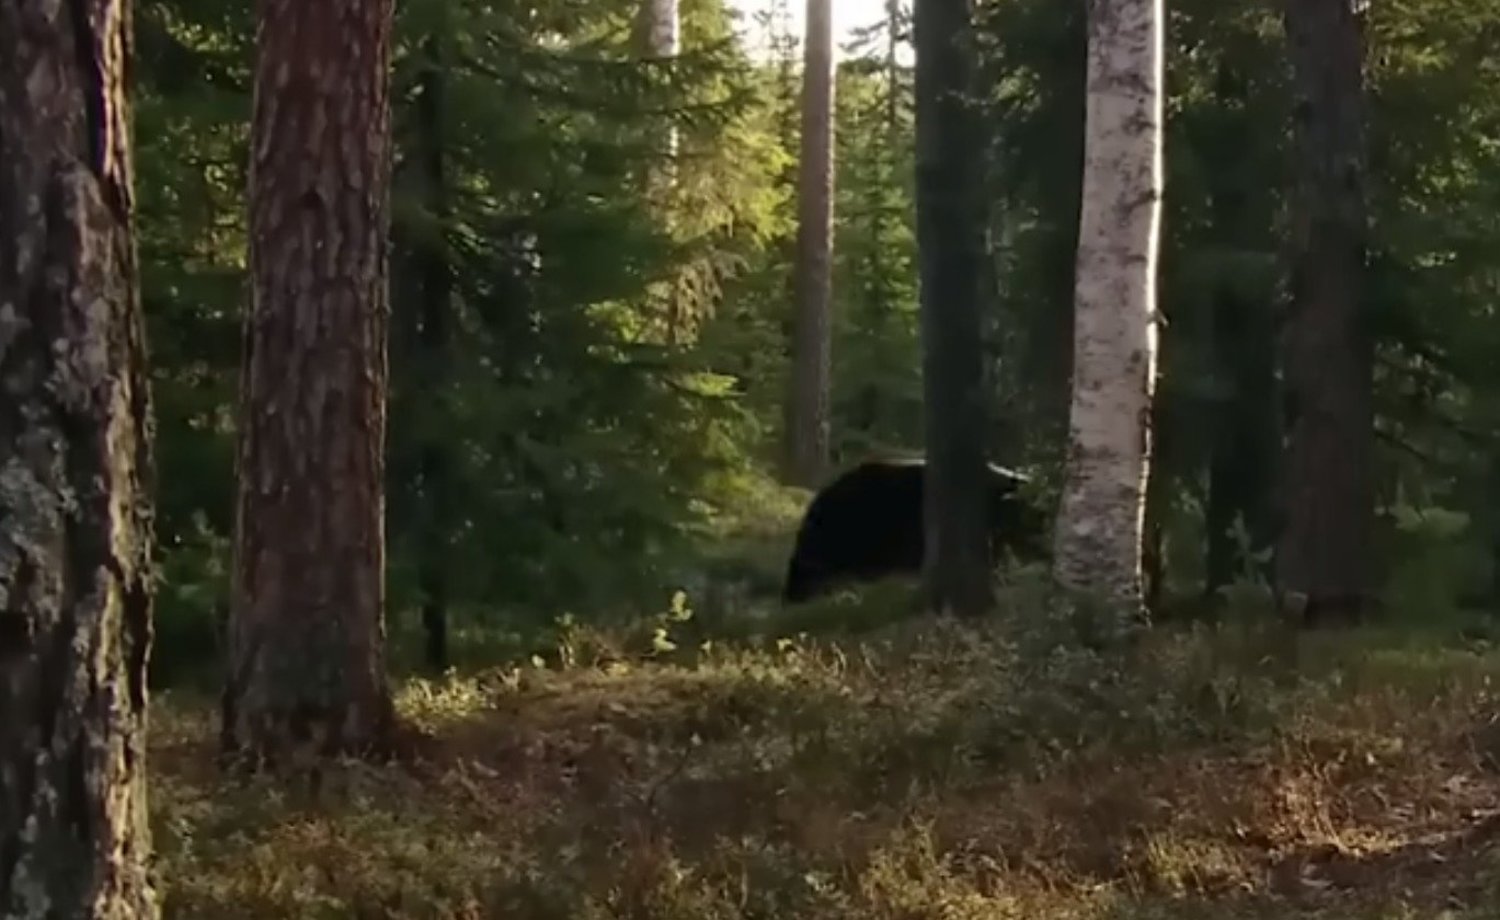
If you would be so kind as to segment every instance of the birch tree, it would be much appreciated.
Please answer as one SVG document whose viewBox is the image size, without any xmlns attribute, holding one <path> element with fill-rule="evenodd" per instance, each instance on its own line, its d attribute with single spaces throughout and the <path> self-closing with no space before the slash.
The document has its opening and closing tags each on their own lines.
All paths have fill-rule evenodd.
<svg viewBox="0 0 1500 920">
<path fill-rule="evenodd" d="M 1163 3 L 1159 0 L 1092 0 L 1089 7 L 1084 171 L 1075 285 L 1074 360 L 1067 469 L 1055 536 L 1055 575 L 1061 586 L 1100 597 L 1136 616 L 1141 611 L 1143 514 L 1151 451 L 1150 420 L 1156 369 L 1156 279 L 1163 180 Z"/>
<path fill-rule="evenodd" d="M 680 52 L 680 14 L 678 0 L 641 0 L 636 26 L 637 30 L 636 43 L 648 57 L 661 61 L 675 58 Z M 678 133 L 675 126 L 669 126 L 666 141 L 667 160 L 669 164 L 675 160 L 678 144 Z M 661 174 L 670 175 L 670 168 Z"/>
</svg>

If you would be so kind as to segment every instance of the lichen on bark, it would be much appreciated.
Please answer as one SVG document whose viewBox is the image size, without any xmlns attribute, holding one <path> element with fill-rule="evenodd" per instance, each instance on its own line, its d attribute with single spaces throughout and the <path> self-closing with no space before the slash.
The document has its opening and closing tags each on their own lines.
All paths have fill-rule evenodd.
<svg viewBox="0 0 1500 920">
<path fill-rule="evenodd" d="M 0 5 L 0 522 L 0 805 L 0 912 L 8 917 L 151 918 L 159 912 L 146 867 L 149 848 L 145 792 L 146 664 L 151 638 L 151 415 L 132 229 L 131 169 L 124 79 L 131 59 L 129 9 L 125 0 L 75 0 L 69 3 Z"/>
</svg>

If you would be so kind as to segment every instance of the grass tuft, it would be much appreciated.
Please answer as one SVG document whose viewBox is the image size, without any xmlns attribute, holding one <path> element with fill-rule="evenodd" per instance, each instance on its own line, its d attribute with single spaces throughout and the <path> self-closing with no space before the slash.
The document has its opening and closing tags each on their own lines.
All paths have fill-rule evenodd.
<svg viewBox="0 0 1500 920">
<path fill-rule="evenodd" d="M 168 917 L 613 918 L 800 918 L 804 920 L 1037 917 L 1106 920 L 1203 917 L 1480 918 L 1500 897 L 1500 734 L 1495 715 L 1500 653 L 1377 631 L 1294 637 L 1241 619 L 1215 628 L 1160 629 L 1123 654 L 1089 651 L 1067 641 L 1065 623 L 1016 617 L 978 624 L 886 618 L 882 627 L 838 639 L 802 634 L 685 644 L 669 655 L 627 652 L 601 657 L 566 655 L 400 686 L 401 716 L 435 739 L 422 761 L 383 768 L 349 762 L 332 768 L 316 795 L 264 779 L 230 780 L 213 769 L 214 712 L 207 698 L 168 694 L 156 697 L 152 741 L 153 817 Z"/>
</svg>

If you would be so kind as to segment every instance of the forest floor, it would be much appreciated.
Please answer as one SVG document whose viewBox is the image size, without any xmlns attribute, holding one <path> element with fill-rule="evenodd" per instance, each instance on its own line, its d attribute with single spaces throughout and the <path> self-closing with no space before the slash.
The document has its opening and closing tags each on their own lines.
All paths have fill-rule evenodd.
<svg viewBox="0 0 1500 920">
<path fill-rule="evenodd" d="M 153 714 L 151 798 L 167 916 L 213 920 L 254 917 L 588 918 L 861 918 L 1474 918 L 1496 916 L 1500 887 L 1500 648 L 1375 631 L 1297 636 L 1267 625 L 1160 631 L 1124 657 L 1101 656 L 1052 642 L 1049 627 L 1001 617 L 983 626 L 908 621 L 844 639 L 787 638 L 694 648 L 651 662 L 581 656 L 568 668 L 515 667 L 399 686 L 399 711 L 426 738 L 416 759 L 390 766 L 347 764 L 327 772 L 317 791 L 264 779 L 226 780 L 213 767 L 214 710 L 203 697 L 158 693 Z"/>
</svg>

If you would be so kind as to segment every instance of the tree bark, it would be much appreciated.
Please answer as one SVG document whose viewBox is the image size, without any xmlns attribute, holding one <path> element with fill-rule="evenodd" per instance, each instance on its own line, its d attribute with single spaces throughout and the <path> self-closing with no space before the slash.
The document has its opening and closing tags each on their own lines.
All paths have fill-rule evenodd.
<svg viewBox="0 0 1500 920">
<path fill-rule="evenodd" d="M 670 57 L 679 53 L 680 33 L 680 18 L 677 0 L 642 0 L 638 21 L 639 43 L 653 56 Z"/>
<path fill-rule="evenodd" d="M 796 262 L 794 272 L 796 314 L 793 337 L 793 379 L 789 433 L 792 480 L 808 488 L 821 484 L 830 450 L 830 422 L 834 168 L 833 125 L 834 77 L 831 0 L 807 0 L 804 57 Z"/>
<path fill-rule="evenodd" d="M 1075 290 L 1074 360 L 1068 465 L 1057 525 L 1055 571 L 1061 586 L 1098 596 L 1136 616 L 1141 616 L 1142 544 L 1145 492 L 1151 456 L 1150 419 L 1156 372 L 1156 275 L 1163 180 L 1162 139 L 1164 13 L 1160 0 L 1093 0 L 1090 6 L 1085 156 Z"/>
<path fill-rule="evenodd" d="M 1369 599 L 1374 504 L 1373 443 L 1373 345 L 1362 305 L 1366 236 L 1363 42 L 1360 23 L 1347 0 L 1287 0 L 1284 20 L 1297 96 L 1294 114 L 1296 163 L 1291 250 L 1291 313 L 1284 331 L 1286 433 L 1283 460 L 1283 524 L 1277 551 L 1277 590 L 1284 600 L 1301 607 L 1306 620 L 1358 618 Z"/>
<path fill-rule="evenodd" d="M 130 5 L 126 0 L 78 0 L 72 3 L 0 3 L 0 523 L 0 915 L 21 918 L 153 919 L 160 912 L 146 871 L 150 844 L 146 798 L 146 670 L 151 638 L 153 541 L 151 415 L 133 225 L 133 180 L 125 83 L 132 59 Z"/>
<path fill-rule="evenodd" d="M 385 744 L 392 717 L 384 660 L 383 452 L 386 416 L 388 298 L 386 239 L 389 217 L 389 73 L 392 0 L 259 0 L 250 185 L 251 304 L 245 327 L 229 677 L 224 693 L 223 747 L 273 764 L 300 747 L 325 753 L 358 752 Z"/>
<path fill-rule="evenodd" d="M 914 13 L 917 174 L 916 193 L 923 359 L 926 456 L 924 581 L 931 610 L 971 616 L 987 612 L 992 599 L 986 510 L 988 481 L 984 444 L 989 420 L 983 364 L 979 290 L 983 260 L 983 210 L 981 206 L 981 143 L 972 101 L 974 48 L 969 0 L 918 0 Z"/>
</svg>

